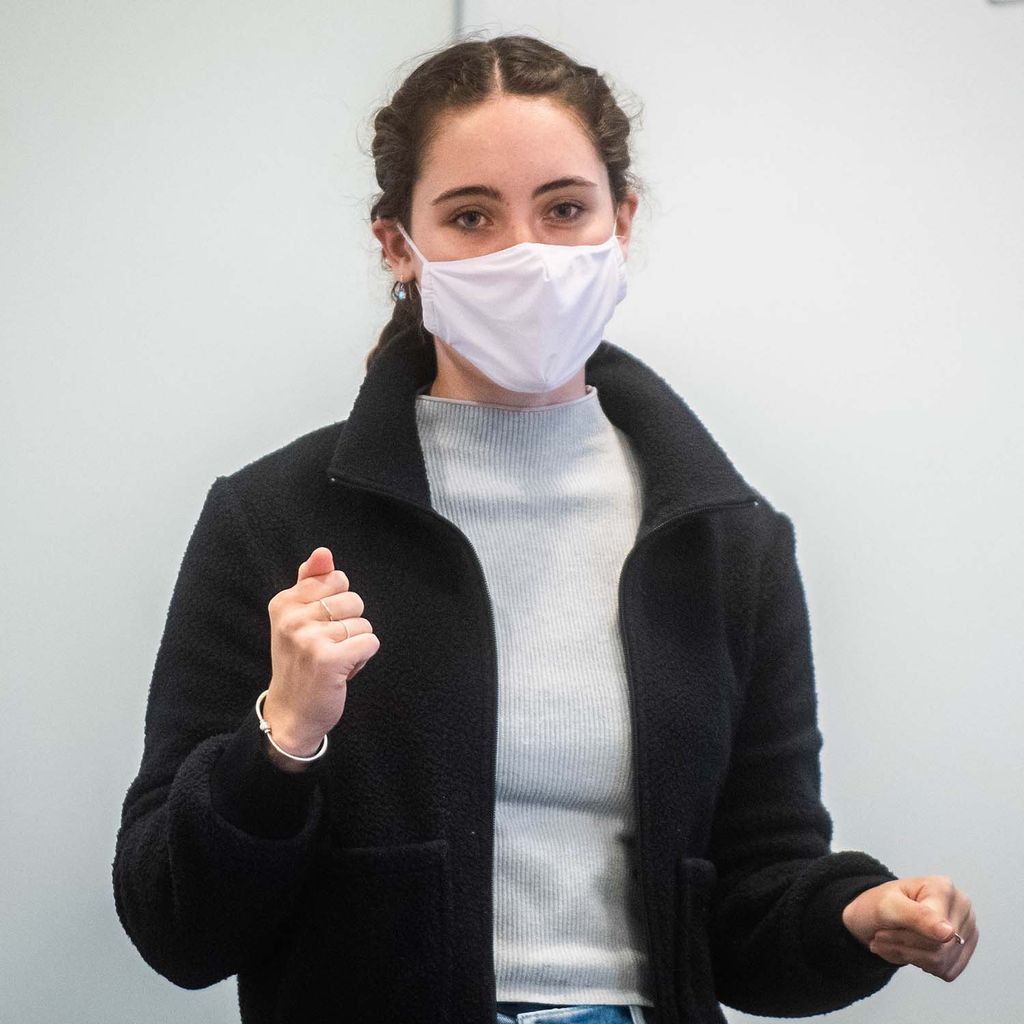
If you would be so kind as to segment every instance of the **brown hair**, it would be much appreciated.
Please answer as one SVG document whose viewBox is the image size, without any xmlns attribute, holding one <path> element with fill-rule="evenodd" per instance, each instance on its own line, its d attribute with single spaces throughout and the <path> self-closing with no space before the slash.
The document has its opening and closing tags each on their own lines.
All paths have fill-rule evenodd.
<svg viewBox="0 0 1024 1024">
<path fill-rule="evenodd" d="M 628 142 L 632 121 L 617 102 L 607 81 L 593 68 L 576 62 L 565 53 L 539 39 L 521 35 L 506 35 L 484 40 L 461 40 L 429 56 L 407 76 L 386 105 L 374 113 L 371 153 L 380 189 L 370 209 L 371 222 L 377 217 L 398 218 L 411 233 L 411 192 L 420 172 L 422 155 L 437 131 L 439 115 L 451 109 L 468 108 L 500 93 L 529 96 L 546 95 L 562 102 L 589 135 L 606 166 L 614 205 L 621 203 L 630 191 L 639 191 L 640 182 L 630 170 Z M 406 300 L 395 300 L 392 316 L 366 359 L 366 367 L 399 334 L 415 347 L 433 341 L 422 325 L 422 309 L 418 289 L 406 282 Z M 393 300 L 400 282 L 393 281 L 390 291 Z M 382 268 L 389 268 L 382 252 Z"/>
</svg>

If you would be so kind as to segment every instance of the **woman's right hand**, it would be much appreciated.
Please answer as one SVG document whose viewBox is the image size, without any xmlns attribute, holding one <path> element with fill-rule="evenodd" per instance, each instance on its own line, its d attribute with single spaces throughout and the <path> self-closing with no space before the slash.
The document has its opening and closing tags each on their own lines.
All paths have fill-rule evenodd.
<svg viewBox="0 0 1024 1024">
<path fill-rule="evenodd" d="M 348 683 L 381 646 L 369 621 L 361 616 L 365 606 L 358 594 L 350 590 L 347 574 L 335 568 L 331 550 L 320 546 L 299 566 L 297 584 L 274 595 L 270 600 L 272 677 L 262 711 L 277 745 L 296 756 L 312 756 L 320 746 L 324 736 L 337 724 L 344 710 Z M 320 599 L 326 603 L 334 620 L 330 621 Z"/>
</svg>

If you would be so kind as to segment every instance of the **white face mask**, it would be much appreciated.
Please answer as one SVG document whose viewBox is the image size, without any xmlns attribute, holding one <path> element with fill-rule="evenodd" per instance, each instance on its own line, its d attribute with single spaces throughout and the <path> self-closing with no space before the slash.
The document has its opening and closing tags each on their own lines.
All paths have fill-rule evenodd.
<svg viewBox="0 0 1024 1024">
<path fill-rule="evenodd" d="M 424 327 L 446 342 L 498 385 L 513 391 L 539 393 L 560 387 L 577 373 L 602 340 L 603 331 L 626 292 L 625 258 L 615 233 L 599 244 L 569 245 L 526 242 L 483 255 L 455 260 L 427 261 L 399 222 L 399 229 L 423 264 L 420 286 Z"/>
</svg>

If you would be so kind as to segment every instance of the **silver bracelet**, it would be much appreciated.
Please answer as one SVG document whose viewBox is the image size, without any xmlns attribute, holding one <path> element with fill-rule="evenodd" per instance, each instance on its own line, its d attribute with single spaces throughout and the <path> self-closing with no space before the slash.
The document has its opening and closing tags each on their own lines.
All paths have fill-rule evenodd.
<svg viewBox="0 0 1024 1024">
<path fill-rule="evenodd" d="M 260 694 L 256 701 L 255 708 L 261 731 L 265 733 L 268 740 L 279 753 L 295 761 L 306 762 L 317 760 L 325 754 L 328 744 L 328 738 L 325 733 L 320 749 L 313 755 L 304 757 L 291 754 L 281 748 L 274 740 L 271 734 L 271 727 L 262 716 L 262 705 L 269 692 L 268 688 Z"/>
</svg>

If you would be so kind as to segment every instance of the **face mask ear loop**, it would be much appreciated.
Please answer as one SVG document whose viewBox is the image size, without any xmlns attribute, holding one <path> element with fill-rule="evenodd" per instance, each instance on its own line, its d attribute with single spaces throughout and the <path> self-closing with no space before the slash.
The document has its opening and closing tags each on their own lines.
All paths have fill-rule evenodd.
<svg viewBox="0 0 1024 1024">
<path fill-rule="evenodd" d="M 420 260 L 422 264 L 426 265 L 430 261 L 427 261 L 399 221 L 396 220 L 396 224 L 400 232 L 412 249 L 415 254 Z"/>
</svg>

